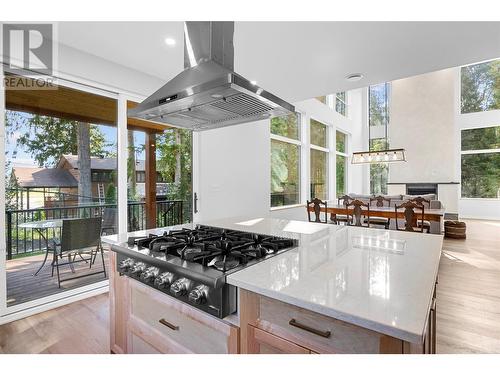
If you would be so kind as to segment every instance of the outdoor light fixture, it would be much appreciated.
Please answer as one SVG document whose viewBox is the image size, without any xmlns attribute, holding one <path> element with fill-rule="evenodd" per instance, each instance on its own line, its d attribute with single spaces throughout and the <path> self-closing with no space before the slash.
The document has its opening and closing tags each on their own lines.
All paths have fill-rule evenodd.
<svg viewBox="0 0 500 375">
<path fill-rule="evenodd" d="M 353 153 L 351 163 L 352 164 L 377 163 L 394 162 L 406 161 L 405 153 L 405 149 L 390 149 L 392 150 L 371 151 L 361 152 L 357 152 Z"/>
</svg>

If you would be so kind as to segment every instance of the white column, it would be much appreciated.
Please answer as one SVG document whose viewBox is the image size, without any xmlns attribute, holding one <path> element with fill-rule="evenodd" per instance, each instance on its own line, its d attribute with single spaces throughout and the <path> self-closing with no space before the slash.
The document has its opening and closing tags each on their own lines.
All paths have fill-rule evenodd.
<svg viewBox="0 0 500 375">
<path fill-rule="evenodd" d="M 4 315 L 6 311 L 6 268 L 5 270 L 6 255 L 5 220 L 5 142 L 5 99 L 4 76 L 2 59 L 0 59 L 0 177 L 0 237 L 0 316 Z"/>
<path fill-rule="evenodd" d="M 128 156 L 127 151 L 128 146 L 127 133 L 127 99 L 122 95 L 118 95 L 117 112 L 117 127 L 118 151 L 117 155 L 118 169 L 118 234 L 127 234 L 127 206 L 128 202 L 127 195 L 127 160 Z"/>
<path fill-rule="evenodd" d="M 193 194 L 192 199 L 192 222 L 197 223 L 202 220 L 202 213 L 200 210 L 200 205 L 202 197 L 200 195 L 201 188 L 200 179 L 200 165 L 201 161 L 200 156 L 201 139 L 202 137 L 201 133 L 197 132 L 193 132 L 192 137 L 192 190 Z M 194 213 L 195 203 L 195 193 L 197 196 L 197 203 L 196 203 L 198 212 Z"/>
<path fill-rule="evenodd" d="M 310 149 L 309 126 L 309 116 L 305 113 L 301 112 L 300 115 L 300 126 L 302 146 L 301 147 L 300 171 L 301 179 L 300 177 L 301 185 L 301 203 L 305 204 L 310 197 Z"/>
</svg>

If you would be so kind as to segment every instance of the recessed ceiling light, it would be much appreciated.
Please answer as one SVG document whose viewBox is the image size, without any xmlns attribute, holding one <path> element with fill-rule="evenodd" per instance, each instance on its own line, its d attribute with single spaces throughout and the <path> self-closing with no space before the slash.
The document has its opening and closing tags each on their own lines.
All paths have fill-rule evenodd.
<svg viewBox="0 0 500 375">
<path fill-rule="evenodd" d="M 165 43 L 167 46 L 171 46 L 171 47 L 176 45 L 176 43 L 175 39 L 168 37 L 166 38 L 165 39 Z"/>
<path fill-rule="evenodd" d="M 350 82 L 356 82 L 364 78 L 364 75 L 361 73 L 353 73 L 348 75 L 344 78 Z"/>
</svg>

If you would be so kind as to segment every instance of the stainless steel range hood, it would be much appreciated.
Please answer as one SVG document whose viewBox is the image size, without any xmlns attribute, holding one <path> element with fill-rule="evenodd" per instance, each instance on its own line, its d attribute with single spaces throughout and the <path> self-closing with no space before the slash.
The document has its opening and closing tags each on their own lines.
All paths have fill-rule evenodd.
<svg viewBox="0 0 500 375">
<path fill-rule="evenodd" d="M 136 107 L 128 111 L 128 116 L 163 123 L 177 127 L 198 131 L 234 125 L 288 114 L 294 112 L 294 106 L 266 91 L 233 71 L 234 55 L 233 39 L 234 29 L 234 22 L 186 22 L 184 28 L 184 70 Z"/>
</svg>

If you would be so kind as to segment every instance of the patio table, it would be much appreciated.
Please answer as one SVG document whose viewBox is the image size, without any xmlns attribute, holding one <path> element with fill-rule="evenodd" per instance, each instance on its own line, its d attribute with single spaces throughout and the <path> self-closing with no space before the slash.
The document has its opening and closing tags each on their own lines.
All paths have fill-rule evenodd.
<svg viewBox="0 0 500 375">
<path fill-rule="evenodd" d="M 44 229 L 50 229 L 61 228 L 63 220 L 61 219 L 52 219 L 50 220 L 45 220 L 30 222 L 23 223 L 19 224 L 19 228 L 29 229 L 37 231 L 41 237 L 42 237 L 46 244 L 46 251 L 44 259 L 41 266 L 39 268 L 32 276 L 37 276 L 37 275 L 45 265 L 49 252 L 48 238 L 44 234 Z"/>
</svg>

